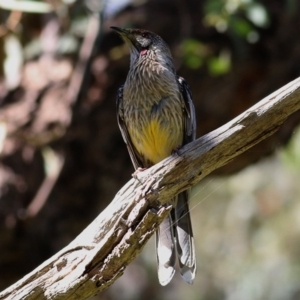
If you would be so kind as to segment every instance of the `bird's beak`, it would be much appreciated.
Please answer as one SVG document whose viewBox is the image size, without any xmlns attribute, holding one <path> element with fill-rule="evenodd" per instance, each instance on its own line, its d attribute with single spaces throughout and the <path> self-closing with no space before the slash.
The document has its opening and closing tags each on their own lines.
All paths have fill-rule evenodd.
<svg viewBox="0 0 300 300">
<path fill-rule="evenodd" d="M 118 27 L 112 26 L 110 28 L 116 31 L 123 39 L 123 40 L 129 44 L 130 44 L 136 48 L 138 48 L 138 45 L 130 29 L 126 29 Z"/>
<path fill-rule="evenodd" d="M 129 30 L 128 29 L 124 29 L 119 27 L 111 26 L 110 28 L 114 30 L 120 35 L 124 38 L 126 38 L 130 40 L 132 39 L 130 39 L 130 35 L 131 35 Z"/>
<path fill-rule="evenodd" d="M 110 28 L 116 31 L 120 34 L 122 34 L 123 33 L 124 35 L 125 29 L 123 29 L 119 27 L 111 26 Z"/>
</svg>

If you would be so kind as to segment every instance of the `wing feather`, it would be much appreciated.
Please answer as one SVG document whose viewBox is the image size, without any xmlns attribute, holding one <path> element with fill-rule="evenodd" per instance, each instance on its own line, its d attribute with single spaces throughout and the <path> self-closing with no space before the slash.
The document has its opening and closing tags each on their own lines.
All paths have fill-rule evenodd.
<svg viewBox="0 0 300 300">
<path fill-rule="evenodd" d="M 177 76 L 177 79 L 184 102 L 185 122 L 185 133 L 184 144 L 188 143 L 196 139 L 196 115 L 194 105 L 192 99 L 192 94 L 189 87 L 184 78 Z"/>
<path fill-rule="evenodd" d="M 143 166 L 142 165 L 142 164 L 138 156 L 137 157 L 137 152 L 130 138 L 130 136 L 126 125 L 124 121 L 123 100 L 123 86 L 121 86 L 118 91 L 117 100 L 116 99 L 117 113 L 117 119 L 120 130 L 124 141 L 126 145 L 131 159 L 134 167 L 136 169 Z"/>
</svg>

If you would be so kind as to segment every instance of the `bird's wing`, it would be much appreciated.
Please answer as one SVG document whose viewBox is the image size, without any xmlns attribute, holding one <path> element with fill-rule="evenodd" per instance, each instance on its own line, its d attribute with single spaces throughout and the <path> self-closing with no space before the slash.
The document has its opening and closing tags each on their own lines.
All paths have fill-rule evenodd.
<svg viewBox="0 0 300 300">
<path fill-rule="evenodd" d="M 175 232 L 176 236 L 176 244 L 179 261 L 180 272 L 185 281 L 191 284 L 193 283 L 196 273 L 196 263 L 194 239 L 188 203 L 189 195 L 189 190 L 180 193 L 177 197 L 177 204 L 174 210 L 175 210 L 174 219 L 172 220 L 173 224 L 176 224 Z M 195 139 L 196 135 L 196 118 L 194 105 L 193 105 L 191 92 L 185 80 L 181 77 L 177 77 L 177 78 L 184 101 L 185 127 L 185 131 L 183 144 L 189 143 Z"/>
<path fill-rule="evenodd" d="M 185 131 L 184 144 L 188 143 L 196 139 L 196 115 L 194 105 L 192 99 L 192 95 L 188 85 L 185 80 L 185 79 L 177 75 L 177 79 L 184 102 L 185 122 Z"/>
<path fill-rule="evenodd" d="M 123 113 L 123 85 L 119 88 L 116 102 L 117 110 L 117 119 L 120 130 L 124 141 L 128 149 L 129 154 L 135 169 L 136 169 L 143 166 L 142 165 L 137 155 L 137 152 L 131 140 L 129 135 L 128 130 L 124 121 Z"/>
</svg>

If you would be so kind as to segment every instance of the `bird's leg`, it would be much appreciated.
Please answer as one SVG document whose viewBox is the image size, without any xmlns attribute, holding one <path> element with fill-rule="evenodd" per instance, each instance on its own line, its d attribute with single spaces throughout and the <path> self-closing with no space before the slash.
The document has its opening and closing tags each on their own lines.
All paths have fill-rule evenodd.
<svg viewBox="0 0 300 300">
<path fill-rule="evenodd" d="M 180 150 L 182 149 L 182 145 L 178 145 L 177 147 L 172 150 L 172 155 L 174 154 L 178 154 L 176 155 L 180 156 Z"/>
</svg>

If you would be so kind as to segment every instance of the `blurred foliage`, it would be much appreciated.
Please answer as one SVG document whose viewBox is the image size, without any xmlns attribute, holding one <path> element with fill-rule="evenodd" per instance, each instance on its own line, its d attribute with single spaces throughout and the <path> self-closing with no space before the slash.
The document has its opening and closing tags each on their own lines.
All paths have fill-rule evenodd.
<svg viewBox="0 0 300 300">
<path fill-rule="evenodd" d="M 16 88 L 20 83 L 20 77 L 22 65 L 27 61 L 38 57 L 47 50 L 50 53 L 59 55 L 74 54 L 78 52 L 80 40 L 84 35 L 86 31 L 87 21 L 89 16 L 86 8 L 83 4 L 76 1 L 59 0 L 47 3 L 43 1 L 23 1 L 5 0 L 0 2 L 0 8 L 2 8 L 0 16 L 0 37 L 4 44 L 0 44 L 2 51 L 0 49 L 0 64 L 3 68 L 4 79 L 8 90 Z M 51 37 L 57 39 L 54 48 L 45 48 L 43 37 L 43 26 L 39 20 L 47 19 L 50 14 L 54 14 L 61 26 L 57 31 L 56 36 Z M 41 18 L 38 14 L 46 15 Z"/>
<path fill-rule="evenodd" d="M 245 38 L 250 42 L 252 41 L 250 37 L 254 33 L 258 34 L 255 28 L 264 28 L 268 27 L 270 21 L 269 20 L 268 12 L 267 11 L 263 4 L 258 1 L 252 0 L 227 0 L 223 1 L 213 0 L 207 0 L 205 6 L 205 15 L 204 22 L 209 26 L 214 26 L 219 32 L 232 31 L 235 35 L 240 37 Z"/>
<path fill-rule="evenodd" d="M 214 0 L 206 0 L 204 6 L 205 16 L 203 22 L 208 27 L 213 27 L 221 34 L 228 34 L 234 44 L 240 39 L 249 43 L 257 43 L 260 37 L 259 29 L 263 29 L 268 28 L 270 22 L 268 13 L 264 5 L 257 1 L 251 0 L 228 0 L 224 1 Z M 185 65 L 192 69 L 196 69 L 200 67 L 205 63 L 207 64 L 207 70 L 211 75 L 216 76 L 227 73 L 231 68 L 231 58 L 232 54 L 227 46 L 219 50 L 219 53 L 216 53 L 210 49 L 210 45 L 202 43 L 200 41 L 192 39 L 183 40 L 182 47 L 182 51 Z"/>
<path fill-rule="evenodd" d="M 207 55 L 207 53 L 208 49 L 199 41 L 194 39 L 187 39 L 183 41 L 181 45 L 182 49 L 182 54 L 184 62 L 188 67 L 192 69 L 196 69 L 203 65 L 204 59 Z"/>
<path fill-rule="evenodd" d="M 282 157 L 282 159 L 286 165 L 286 166 L 290 168 L 291 170 L 292 171 L 297 173 L 299 171 L 300 161 L 300 128 L 298 128 L 294 133 L 294 137 L 281 153 Z"/>
<path fill-rule="evenodd" d="M 42 2 L 43 1 L 29 1 L 21 0 L 23 1 L 7 0 L 0 0 L 0 8 L 1 8 L 14 11 L 19 11 L 31 13 L 48 13 L 52 11 L 52 7 L 50 4 Z"/>
<path fill-rule="evenodd" d="M 209 49 L 210 48 L 199 41 L 194 39 L 187 39 L 182 42 L 181 46 L 183 61 L 186 66 L 191 69 L 198 69 L 204 64 L 206 65 L 210 74 L 214 76 L 221 75 L 228 72 L 230 69 L 231 64 L 230 55 L 227 49 L 220 52 L 219 56 L 214 56 Z"/>
<path fill-rule="evenodd" d="M 208 69 L 210 73 L 210 74 L 215 76 L 217 75 L 221 75 L 226 73 L 230 70 L 231 64 L 230 55 L 228 50 L 223 50 L 219 55 L 218 57 L 215 57 L 208 59 Z"/>
</svg>

